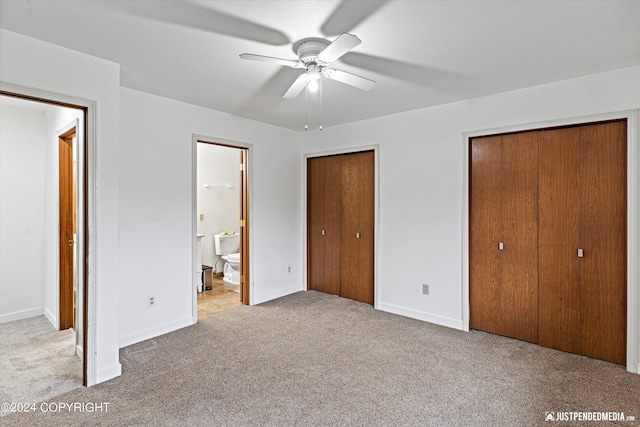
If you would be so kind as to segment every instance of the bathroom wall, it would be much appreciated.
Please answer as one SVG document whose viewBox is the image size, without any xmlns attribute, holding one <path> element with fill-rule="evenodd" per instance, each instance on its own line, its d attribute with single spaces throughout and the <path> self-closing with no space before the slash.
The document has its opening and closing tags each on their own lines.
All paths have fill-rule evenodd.
<svg viewBox="0 0 640 427">
<path fill-rule="evenodd" d="M 44 111 L 2 105 L 0 109 L 0 200 L 0 289 L 0 323 L 13 321 L 43 314 L 45 278 L 44 274 L 45 238 L 44 234 L 45 220 L 44 129 Z"/>
<path fill-rule="evenodd" d="M 197 209 L 198 215 L 197 232 L 205 235 L 202 240 L 203 254 L 203 264 L 214 267 L 216 272 L 222 272 L 224 263 L 214 252 L 214 235 L 224 231 L 232 231 L 239 232 L 240 204 L 240 174 L 239 167 L 241 150 L 235 148 L 203 143 L 197 143 Z M 217 186 L 230 184 L 231 188 L 219 187 L 213 187 L 205 188 L 204 185 Z"/>
</svg>

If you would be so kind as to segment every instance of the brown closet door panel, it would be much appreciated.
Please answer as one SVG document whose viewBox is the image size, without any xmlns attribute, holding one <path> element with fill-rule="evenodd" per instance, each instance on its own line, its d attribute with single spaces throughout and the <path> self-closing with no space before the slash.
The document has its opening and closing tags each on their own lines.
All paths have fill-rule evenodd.
<svg viewBox="0 0 640 427">
<path fill-rule="evenodd" d="M 471 257 L 470 280 L 470 327 L 533 342 L 537 341 L 538 327 L 538 300 L 537 193 L 538 189 L 537 138 L 536 134 L 524 133 L 473 139 L 471 146 L 471 194 L 470 243 Z M 499 247 L 501 242 L 504 246 L 501 251 Z"/>
<path fill-rule="evenodd" d="M 540 335 L 539 344 L 624 365 L 626 354 L 626 122 L 611 122 L 543 132 L 540 150 Z M 578 257 L 578 249 L 584 249 L 584 257 Z"/>
<path fill-rule="evenodd" d="M 626 204 L 626 121 L 619 121 L 581 127 L 581 197 L 582 201 L 580 243 L 585 252 L 584 257 L 579 259 L 581 270 L 580 282 L 581 308 L 580 322 L 582 329 L 582 354 L 624 365 L 626 358 L 626 300 L 627 288 L 626 265 Z"/>
<path fill-rule="evenodd" d="M 540 254 L 539 293 L 539 344 L 545 346 L 571 352 L 578 353 L 580 349 L 580 322 L 579 309 L 580 294 L 579 281 L 580 273 L 577 255 L 580 217 L 579 172 L 581 161 L 579 148 L 579 137 L 580 131 L 577 127 L 558 130 L 540 132 L 539 162 L 540 166 L 539 238 Z"/>
<path fill-rule="evenodd" d="M 470 198 L 470 328 L 493 332 L 497 330 L 499 322 L 499 275 L 501 254 L 498 248 L 502 232 L 502 214 L 501 203 L 502 175 L 496 172 L 501 170 L 502 162 L 502 139 L 498 136 L 492 137 L 475 138 L 471 141 Z"/>
<path fill-rule="evenodd" d="M 341 180 L 341 159 L 336 156 L 309 159 L 307 163 L 308 185 L 308 289 L 339 295 L 340 291 L 340 274 L 341 264 L 340 253 L 341 229 L 341 200 L 340 196 Z"/>
<path fill-rule="evenodd" d="M 504 248 L 499 255 L 502 259 L 499 298 L 500 328 L 501 334 L 536 343 L 538 339 L 538 135 L 534 131 L 503 136 L 503 149 L 501 173 L 502 177 L 502 229 L 501 238 L 504 243 Z"/>
<path fill-rule="evenodd" d="M 341 296 L 370 304 L 374 303 L 374 265 L 373 261 L 374 247 L 374 155 L 373 151 L 369 151 L 342 156 L 342 235 L 341 258 Z"/>
</svg>

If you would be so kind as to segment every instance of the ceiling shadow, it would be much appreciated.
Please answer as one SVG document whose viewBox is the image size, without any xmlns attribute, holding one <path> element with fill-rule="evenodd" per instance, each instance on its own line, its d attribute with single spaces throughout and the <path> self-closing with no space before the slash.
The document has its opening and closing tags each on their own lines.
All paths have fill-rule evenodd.
<svg viewBox="0 0 640 427">
<path fill-rule="evenodd" d="M 282 32 L 253 22 L 210 9 L 194 3 L 167 1 L 149 3 L 136 1 L 123 1 L 119 2 L 111 2 L 109 7 L 116 11 L 124 11 L 141 18 L 164 22 L 206 31 L 259 42 L 271 45 L 284 45 L 290 43 L 288 37 Z"/>
<path fill-rule="evenodd" d="M 328 36 L 341 34 L 349 31 L 366 19 L 380 8 L 388 0 L 343 0 L 335 9 L 322 26 L 321 31 Z"/>
<path fill-rule="evenodd" d="M 469 82 L 466 77 L 453 72 L 438 70 L 434 68 L 426 67 L 371 55 L 354 52 L 349 52 L 341 58 L 344 63 L 391 77 L 411 82 L 426 87 L 446 90 L 451 92 L 462 91 L 469 86 Z"/>
<path fill-rule="evenodd" d="M 240 108 L 242 112 L 262 112 L 275 110 L 282 102 L 290 102 L 282 97 L 288 89 L 300 74 L 305 71 L 283 67 L 250 96 L 244 104 Z"/>
</svg>

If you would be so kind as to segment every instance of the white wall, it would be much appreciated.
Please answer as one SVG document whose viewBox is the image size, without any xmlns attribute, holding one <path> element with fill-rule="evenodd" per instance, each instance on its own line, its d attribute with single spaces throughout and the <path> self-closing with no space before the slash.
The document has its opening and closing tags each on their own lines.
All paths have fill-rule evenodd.
<svg viewBox="0 0 640 427">
<path fill-rule="evenodd" d="M 0 323 L 22 319 L 43 314 L 45 273 L 44 272 L 45 241 L 44 230 L 45 225 L 44 122 L 44 112 L 29 109 L 3 106 L 0 110 L 0 203 Z"/>
<path fill-rule="evenodd" d="M 89 123 L 89 130 L 94 146 L 90 155 L 93 168 L 90 173 L 94 188 L 90 188 L 92 216 L 88 219 L 92 225 L 89 255 L 92 261 L 89 274 L 90 302 L 89 309 L 90 337 L 89 344 L 89 385 L 120 375 L 121 367 L 118 358 L 118 259 L 118 204 L 119 68 L 117 64 L 4 30 L 0 30 L 0 82 L 3 88 L 35 94 L 56 96 L 95 102 L 96 127 Z"/>
<path fill-rule="evenodd" d="M 249 172 L 251 176 L 251 233 L 252 303 L 258 303 L 302 289 L 302 245 L 301 152 L 299 133 L 129 89 L 121 88 L 120 204 L 120 345 L 124 346 L 192 324 L 195 320 L 193 310 L 193 289 L 192 226 L 197 214 L 193 209 L 193 134 L 253 145 L 250 149 L 252 160 Z M 155 295 L 157 302 L 156 308 L 147 308 L 148 295 Z M 290 264 L 293 272 L 286 272 Z"/>
<path fill-rule="evenodd" d="M 203 258 L 203 264 L 214 267 L 216 272 L 223 272 L 224 261 L 214 251 L 214 235 L 224 231 L 232 231 L 239 232 L 240 206 L 240 149 L 204 143 L 197 143 L 197 212 L 203 219 L 198 215 L 197 232 L 205 235 L 202 242 Z M 218 187 L 205 188 L 204 185 L 214 186 L 218 185 L 230 185 L 232 188 Z"/>
<path fill-rule="evenodd" d="M 377 308 L 457 328 L 463 328 L 463 228 L 465 158 L 463 133 L 473 131 L 640 108 L 640 67 L 628 68 L 451 104 L 394 115 L 326 129 L 322 132 L 305 132 L 303 150 L 306 154 L 379 143 L 379 213 L 377 275 Z M 421 295 L 421 283 L 430 283 L 430 296 Z"/>
</svg>

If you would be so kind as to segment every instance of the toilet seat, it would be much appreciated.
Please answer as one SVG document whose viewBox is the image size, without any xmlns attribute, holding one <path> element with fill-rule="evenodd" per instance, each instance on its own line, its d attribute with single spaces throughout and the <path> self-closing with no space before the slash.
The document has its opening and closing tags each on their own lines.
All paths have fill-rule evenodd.
<svg viewBox="0 0 640 427">
<path fill-rule="evenodd" d="M 225 259 L 229 262 L 232 263 L 240 263 L 240 253 L 232 253 L 234 254 L 230 254 L 223 257 Z"/>
</svg>

